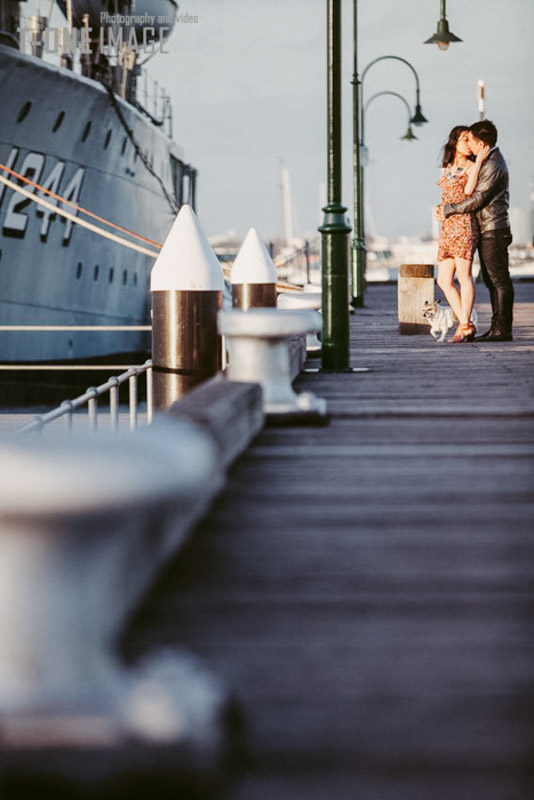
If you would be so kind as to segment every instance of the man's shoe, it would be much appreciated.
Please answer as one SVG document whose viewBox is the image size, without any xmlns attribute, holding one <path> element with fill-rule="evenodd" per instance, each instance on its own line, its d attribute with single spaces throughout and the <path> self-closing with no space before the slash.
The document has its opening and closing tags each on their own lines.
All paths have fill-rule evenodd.
<svg viewBox="0 0 534 800">
<path fill-rule="evenodd" d="M 484 333 L 475 337 L 475 341 L 482 341 L 486 340 L 495 332 L 491 328 Z"/>
<path fill-rule="evenodd" d="M 491 342 L 503 342 L 512 341 L 513 337 L 511 333 L 504 333 L 497 331 L 493 331 L 487 336 L 482 339 L 481 336 L 482 341 Z"/>
</svg>

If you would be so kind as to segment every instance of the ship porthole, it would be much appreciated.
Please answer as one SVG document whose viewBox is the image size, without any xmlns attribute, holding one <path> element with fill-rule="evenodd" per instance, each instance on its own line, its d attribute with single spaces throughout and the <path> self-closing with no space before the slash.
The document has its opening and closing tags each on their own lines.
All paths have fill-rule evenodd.
<svg viewBox="0 0 534 800">
<path fill-rule="evenodd" d="M 94 280 L 95 282 L 98 278 L 99 272 L 99 265 L 96 265 L 94 269 L 93 281 Z"/>
<path fill-rule="evenodd" d="M 109 282 L 111 283 L 113 282 L 114 274 L 114 269 L 112 266 L 109 271 Z"/>
<path fill-rule="evenodd" d="M 122 281 L 123 285 L 126 285 L 127 283 L 128 274 L 126 268 L 123 272 Z"/>
<path fill-rule="evenodd" d="M 104 149 L 107 149 L 109 145 L 111 138 L 112 132 L 110 128 L 107 133 L 104 145 Z"/>
<path fill-rule="evenodd" d="M 82 142 L 85 142 L 89 135 L 91 128 L 91 121 L 88 121 L 84 129 L 84 131 L 82 137 Z"/>
<path fill-rule="evenodd" d="M 61 111 L 58 116 L 55 122 L 52 130 L 54 133 L 58 130 L 62 123 L 65 116 L 65 112 Z"/>
<path fill-rule="evenodd" d="M 27 101 L 21 108 L 17 117 L 17 123 L 21 123 L 27 116 L 29 113 L 32 106 L 32 105 L 31 101 Z"/>
<path fill-rule="evenodd" d="M 80 262 L 78 262 L 77 266 L 76 275 L 76 279 L 80 279 L 82 274 L 82 268 L 83 270 L 82 263 Z"/>
</svg>

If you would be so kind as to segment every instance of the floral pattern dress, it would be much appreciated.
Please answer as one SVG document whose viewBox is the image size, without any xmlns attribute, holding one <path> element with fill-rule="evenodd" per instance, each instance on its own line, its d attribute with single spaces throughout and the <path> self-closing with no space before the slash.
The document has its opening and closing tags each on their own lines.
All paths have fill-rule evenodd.
<svg viewBox="0 0 534 800">
<path fill-rule="evenodd" d="M 478 238 L 478 223 L 474 213 L 453 214 L 446 219 L 442 217 L 442 225 L 438 248 L 438 262 L 451 258 L 456 257 L 471 261 L 477 246 Z M 465 198 L 465 188 L 469 177 L 467 171 L 461 167 L 446 167 L 438 182 L 442 195 L 442 204 L 462 202 Z"/>
</svg>

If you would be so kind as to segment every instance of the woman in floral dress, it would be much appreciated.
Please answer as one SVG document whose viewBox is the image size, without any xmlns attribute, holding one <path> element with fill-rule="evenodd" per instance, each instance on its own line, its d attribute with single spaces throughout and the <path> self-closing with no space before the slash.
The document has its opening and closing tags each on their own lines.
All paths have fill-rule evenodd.
<svg viewBox="0 0 534 800">
<path fill-rule="evenodd" d="M 456 126 L 452 130 L 444 147 L 441 174 L 438 184 L 442 191 L 441 204 L 438 208 L 438 217 L 442 223 L 438 252 L 438 273 L 437 282 L 459 322 L 458 328 L 450 341 L 455 343 L 469 341 L 475 337 L 476 329 L 471 319 L 475 296 L 475 290 L 472 274 L 472 262 L 478 239 L 478 224 L 474 213 L 455 214 L 444 220 L 442 210 L 444 204 L 459 202 L 475 191 L 481 166 L 489 153 L 489 147 L 483 148 L 474 161 L 470 158 L 472 154 L 468 140 L 469 127 L 465 126 Z M 459 285 L 459 291 L 454 281 L 455 275 Z"/>
</svg>

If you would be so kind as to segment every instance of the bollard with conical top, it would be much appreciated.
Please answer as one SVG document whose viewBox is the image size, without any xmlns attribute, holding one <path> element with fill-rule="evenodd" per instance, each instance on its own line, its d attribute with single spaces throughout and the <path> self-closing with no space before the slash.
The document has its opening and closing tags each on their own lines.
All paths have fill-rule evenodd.
<svg viewBox="0 0 534 800">
<path fill-rule="evenodd" d="M 230 278 L 232 286 L 232 306 L 246 310 L 253 307 L 276 307 L 276 289 L 277 271 L 272 259 L 264 244 L 261 240 L 255 228 L 250 228 L 244 240 L 232 267 Z"/>
<path fill-rule="evenodd" d="M 192 208 L 188 205 L 183 205 L 151 271 L 153 389 L 154 409 L 163 411 L 191 388 L 216 374 L 221 368 L 222 345 L 217 329 L 217 314 L 222 305 L 224 282 L 221 266 L 206 237 Z"/>
</svg>

